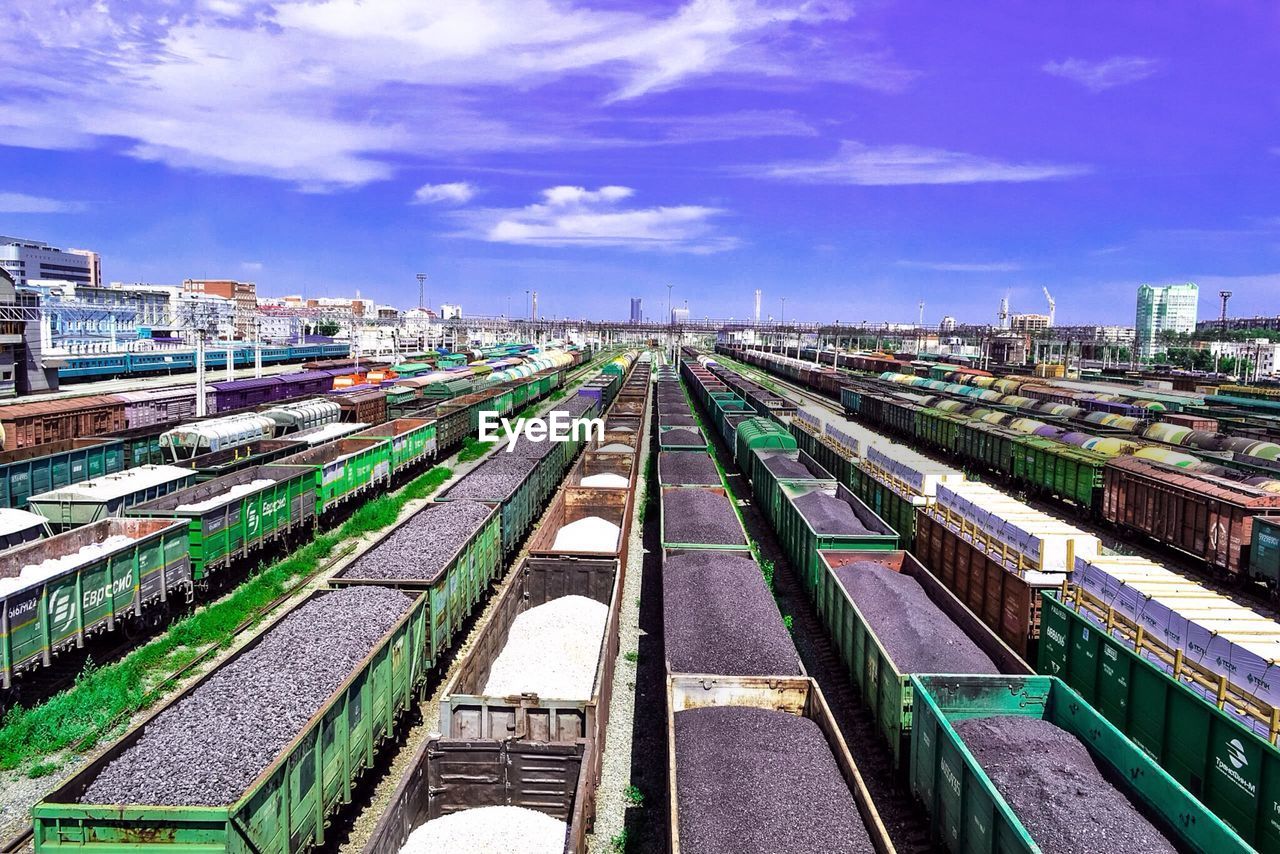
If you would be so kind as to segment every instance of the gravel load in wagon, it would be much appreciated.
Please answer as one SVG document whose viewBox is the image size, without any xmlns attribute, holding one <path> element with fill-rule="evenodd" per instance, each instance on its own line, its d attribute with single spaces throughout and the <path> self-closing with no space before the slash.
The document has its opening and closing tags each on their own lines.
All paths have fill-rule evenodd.
<svg viewBox="0 0 1280 854">
<path fill-rule="evenodd" d="M 572 595 L 558 598 L 522 612 L 513 620 L 505 646 L 493 663 L 483 692 L 485 696 L 507 697 L 528 694 L 559 700 L 584 702 L 591 699 L 601 647 L 608 617 L 608 606 L 588 597 Z"/>
<path fill-rule="evenodd" d="M 567 412 L 572 418 L 580 417 L 590 409 L 596 403 L 595 399 L 580 394 L 576 394 L 563 403 L 556 407 L 557 410 Z"/>
<path fill-rule="evenodd" d="M 1111 854 L 1172 854 L 1179 849 L 1112 783 L 1096 763 L 1086 746 L 1069 732 L 1045 720 L 1029 716 L 997 716 L 952 720 L 952 726 L 1036 843 L 1046 852 L 1069 854 L 1093 854 L 1102 850 Z"/>
<path fill-rule="evenodd" d="M 677 802 L 681 854 L 775 854 L 871 854 L 875 849 L 849 789 L 818 725 L 809 719 L 779 711 L 740 706 L 711 706 L 680 711 L 674 714 Z"/>
<path fill-rule="evenodd" d="M 844 587 L 900 673 L 958 673 L 995 674 L 1000 672 L 995 663 L 933 601 L 916 579 L 872 561 L 859 561 L 832 569 Z"/>
<path fill-rule="evenodd" d="M 757 563 L 751 557 L 709 550 L 670 555 L 664 562 L 662 575 L 663 627 L 666 657 L 672 672 L 734 676 L 800 675 L 795 648 Z"/>
<path fill-rule="evenodd" d="M 780 480 L 789 479 L 804 479 L 809 480 L 816 479 L 818 476 L 796 458 L 792 458 L 784 454 L 768 456 L 762 456 L 763 465 Z"/>
<path fill-rule="evenodd" d="M 659 413 L 659 426 L 664 427 L 693 427 L 697 426 L 697 420 L 692 414 L 670 413 Z"/>
<path fill-rule="evenodd" d="M 89 804 L 137 804 L 183 806 L 219 806 L 234 803 L 297 735 L 412 605 L 414 600 L 399 591 L 371 586 L 358 586 L 330 592 L 309 601 L 274 626 L 252 648 L 219 669 L 189 695 L 151 720 L 135 743 L 107 765 L 88 786 L 80 801 Z"/>
<path fill-rule="evenodd" d="M 659 439 L 661 447 L 702 446 L 706 444 L 706 440 L 697 429 L 674 428 L 660 433 Z"/>
<path fill-rule="evenodd" d="M 721 484 L 721 478 L 714 461 L 708 453 L 701 451 L 662 451 L 658 455 L 659 473 L 659 481 L 664 485 L 702 485 L 717 486 Z"/>
<path fill-rule="evenodd" d="M 611 552 L 618 551 L 621 526 L 598 516 L 586 516 L 561 527 L 557 532 L 552 547 L 552 551 Z"/>
<path fill-rule="evenodd" d="M 725 545 L 745 545 L 746 541 L 740 524 L 728 497 L 718 492 L 695 487 L 666 490 L 662 495 L 663 536 L 667 543 L 679 543 Z"/>
<path fill-rule="evenodd" d="M 436 580 L 459 550 L 484 524 L 493 512 L 491 506 L 469 501 L 452 501 L 444 503 L 431 504 L 408 518 L 388 536 L 337 575 L 345 578 L 417 580 L 430 583 Z"/>
<path fill-rule="evenodd" d="M 414 831 L 400 849 L 399 854 L 438 854 L 442 852 L 468 852 L 472 854 L 563 854 L 568 827 L 565 822 L 532 809 L 514 806 L 486 806 L 464 810 L 429 821 Z"/>
<path fill-rule="evenodd" d="M 868 528 L 860 521 L 851 505 L 835 496 L 819 491 L 814 491 L 794 499 L 794 504 L 799 512 L 819 535 L 845 535 L 878 533 Z"/>
<path fill-rule="evenodd" d="M 467 474 L 457 483 L 445 491 L 450 500 L 467 499 L 478 501 L 499 502 L 507 499 L 524 481 L 536 465 L 538 461 L 510 454 L 498 453 Z"/>
<path fill-rule="evenodd" d="M 548 438 L 536 441 L 530 440 L 521 435 L 517 439 L 513 448 L 509 451 L 505 440 L 501 440 L 499 453 L 510 455 L 536 461 L 545 457 L 557 446 L 558 442 L 553 442 Z"/>
</svg>

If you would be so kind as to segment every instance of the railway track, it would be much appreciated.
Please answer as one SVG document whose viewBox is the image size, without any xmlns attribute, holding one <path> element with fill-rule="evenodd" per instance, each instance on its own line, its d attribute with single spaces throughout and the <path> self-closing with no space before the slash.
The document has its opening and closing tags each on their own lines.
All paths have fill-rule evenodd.
<svg viewBox="0 0 1280 854">
<path fill-rule="evenodd" d="M 360 548 L 360 540 L 342 546 L 292 587 L 242 620 L 231 632 L 231 646 L 251 635 L 253 630 L 262 624 L 263 618 L 296 596 L 338 566 Z M 189 662 L 167 674 L 145 693 L 137 707 L 120 713 L 104 727 L 104 731 L 111 731 L 122 725 L 140 709 L 147 707 L 188 677 L 226 652 L 227 644 L 211 645 Z M 613 354 L 605 352 L 566 373 L 561 388 L 568 390 L 578 385 Z M 451 653 L 444 665 L 449 666 L 459 659 L 489 617 L 490 610 L 487 606 L 482 613 L 472 615 L 468 618 L 466 641 Z M 29 850 L 34 834 L 33 825 L 28 822 L 16 834 L 0 843 L 0 854 Z M 117 644 L 116 652 L 122 655 L 152 639 L 154 634 Z M 424 699 L 419 708 L 429 709 L 447 681 L 442 679 L 431 697 Z M 86 747 L 83 741 L 66 749 L 73 754 Z M 510 581 L 512 575 L 510 571 L 494 589 L 499 589 Z M 554 401 L 544 401 L 543 410 L 554 406 Z M 68 678 L 73 683 L 79 668 Z M 518 559 L 511 564 L 512 569 L 519 564 Z M 474 462 L 477 466 L 484 457 Z"/>
<path fill-rule="evenodd" d="M 1280 611 L 1266 594 L 1254 588 L 1259 586 L 1231 582 L 1197 564 L 1193 559 L 1181 552 L 1145 538 L 1119 535 L 1112 529 L 1087 516 L 1065 514 L 1060 503 L 1025 493 L 1010 486 L 1004 478 L 984 472 L 984 478 L 995 480 L 1012 495 L 1037 510 L 1068 521 L 1080 529 L 1096 536 L 1105 547 L 1122 554 L 1139 556 L 1163 565 L 1191 580 L 1204 583 L 1225 594 L 1241 596 L 1269 617 L 1280 620 Z M 798 403 L 809 403 L 819 406 L 843 420 L 849 420 L 840 404 L 825 396 L 755 367 L 718 354 L 714 358 L 727 362 L 735 370 L 758 381 L 762 380 L 777 388 L 778 393 L 791 398 Z M 955 461 L 933 450 L 912 445 L 911 449 L 925 456 L 948 465 L 958 465 Z"/>
</svg>

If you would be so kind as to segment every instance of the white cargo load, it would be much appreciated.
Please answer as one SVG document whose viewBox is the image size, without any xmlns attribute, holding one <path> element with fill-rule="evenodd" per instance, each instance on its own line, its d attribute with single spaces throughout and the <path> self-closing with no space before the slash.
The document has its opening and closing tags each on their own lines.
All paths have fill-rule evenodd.
<svg viewBox="0 0 1280 854">
<path fill-rule="evenodd" d="M 1076 559 L 1073 582 L 1104 604 L 1141 626 L 1147 635 L 1175 651 L 1182 651 L 1186 659 L 1226 678 L 1241 694 L 1254 697 L 1268 706 L 1280 706 L 1280 622 L 1223 594 L 1140 557 L 1103 555 Z M 1143 655 L 1169 673 L 1174 669 L 1171 662 L 1143 649 Z M 1210 690 L 1192 683 L 1191 687 L 1210 697 Z M 1123 637 L 1121 628 L 1113 633 Z"/>
<path fill-rule="evenodd" d="M 965 475 L 961 471 L 934 461 L 901 445 L 894 444 L 887 446 L 872 446 L 867 449 L 865 458 L 872 467 L 881 469 L 894 478 L 904 483 L 917 495 L 927 497 L 936 497 L 938 485 L 965 482 Z"/>
<path fill-rule="evenodd" d="M 1068 573 L 1078 557 L 1090 557 L 1099 554 L 1100 544 L 1096 537 L 1007 496 L 984 484 L 967 481 L 936 484 L 936 505 L 968 522 L 992 541 L 1003 546 L 994 557 L 1015 569 L 1027 568 L 1049 573 Z"/>
</svg>

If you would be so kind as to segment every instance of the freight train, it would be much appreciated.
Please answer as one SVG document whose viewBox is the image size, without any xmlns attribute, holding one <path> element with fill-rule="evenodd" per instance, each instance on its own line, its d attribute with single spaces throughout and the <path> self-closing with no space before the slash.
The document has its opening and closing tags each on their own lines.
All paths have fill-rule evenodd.
<svg viewBox="0 0 1280 854">
<path fill-rule="evenodd" d="M 161 466 L 168 482 L 184 487 L 166 494 L 149 481 L 131 487 L 132 468 L 108 477 L 121 480 L 90 487 L 75 502 L 59 501 L 57 492 L 39 506 L 61 513 L 65 505 L 96 518 L 104 507 L 129 519 L 109 519 L 3 553 L 0 578 L 24 579 L 0 599 L 0 686 L 6 693 L 30 679 L 38 679 L 62 652 L 83 647 L 90 637 L 127 628 L 147 632 L 167 613 L 230 583 L 232 570 L 250 567 L 278 549 L 310 538 L 317 525 L 327 524 L 365 499 L 386 492 L 409 472 L 452 453 L 477 429 L 482 411 L 510 414 L 518 397 L 528 403 L 544 398 L 563 385 L 568 364 L 455 401 L 425 406 L 408 416 L 315 446 L 299 445 L 271 461 L 200 482 L 194 470 Z M 106 447 L 67 448 L 62 451 L 74 464 L 78 452 L 93 455 L 79 465 L 90 470 L 122 459 L 121 447 L 111 442 Z M 54 567 L 52 574 L 27 568 L 38 565 Z M 110 543 L 107 549 L 88 548 L 94 543 Z M 65 480 L 65 466 L 53 473 Z"/>
<path fill-rule="evenodd" d="M 833 386 L 848 416 L 909 439 L 914 443 L 945 453 L 972 469 L 989 472 L 1028 492 L 1059 501 L 1062 507 L 1083 517 L 1101 520 L 1127 533 L 1140 535 L 1198 560 L 1211 571 L 1265 585 L 1280 596 L 1280 582 L 1273 565 L 1252 562 L 1254 518 L 1280 518 L 1280 483 L 1250 464 L 1246 470 L 1235 470 L 1221 464 L 1240 464 L 1236 458 L 1212 462 L 1165 449 L 1085 434 L 1083 430 L 1067 432 L 1083 437 L 1089 448 L 1048 435 L 1013 428 L 1004 424 L 938 408 L 933 398 L 894 392 L 894 388 L 863 383 L 851 377 L 820 368 L 789 366 L 776 355 L 736 351 L 730 354 L 768 370 L 774 370 L 829 397 Z"/>
<path fill-rule="evenodd" d="M 1255 765 L 1248 778 L 1260 782 L 1280 769 L 1280 754 L 1232 714 L 1215 707 L 1211 686 L 1223 690 L 1225 676 L 1209 681 L 1205 669 L 1162 667 L 1149 656 L 1153 646 L 1125 649 L 1124 641 L 1107 637 L 1116 612 L 1082 616 L 1052 595 L 1066 586 L 1068 571 L 1084 562 L 1105 566 L 1096 539 L 923 459 L 879 437 L 839 435 L 844 450 L 878 449 L 880 462 L 849 482 L 835 478 L 797 445 L 794 431 L 755 406 L 741 419 L 739 388 L 755 384 L 689 353 L 680 368 L 696 400 L 751 486 L 754 503 L 774 529 L 823 628 L 914 795 L 930 815 L 931 836 L 956 854 L 1012 846 L 1011 850 L 1037 850 L 1050 826 L 1022 822 L 1022 812 L 1036 809 L 989 772 L 970 738 L 1017 742 L 1022 732 L 1056 733 L 1064 745 L 1079 742 L 1107 775 L 1091 782 L 1116 803 L 1142 803 L 1146 819 L 1134 812 L 1122 824 L 1126 834 L 1158 833 L 1177 846 L 1204 852 L 1269 850 L 1269 796 L 1249 796 L 1211 763 L 1211 744 L 1232 743 Z M 921 502 L 917 554 L 894 550 L 897 534 L 853 493 L 873 475 L 933 493 L 933 503 Z M 1195 722 L 1195 736 L 1170 740 L 1176 721 Z M 1043 607 L 1052 624 L 1039 640 L 1031 635 Z M 1109 666 L 1082 651 L 1089 642 L 1096 653 L 1106 644 Z M 706 677 L 697 677 L 698 696 L 709 696 Z M 951 785 L 962 785 L 969 795 L 955 801 Z M 1037 661 L 1048 676 L 1036 676 L 1026 662 Z M 1073 824 L 1049 832 L 1070 836 L 1077 828 Z M 769 676 L 775 695 L 784 678 Z M 1038 760 L 1022 758 L 1030 775 Z M 1054 803 L 1065 816 L 1069 798 Z M 1124 675 L 1114 673 L 1116 660 L 1124 661 Z M 702 451 L 671 451 L 668 455 L 706 454 Z M 984 719 L 985 731 L 975 730 L 974 718 Z"/>
<path fill-rule="evenodd" d="M 521 540 L 537 516 L 506 510 L 511 503 L 532 506 L 543 487 L 526 492 L 525 483 L 557 483 L 573 458 L 543 441 L 518 453 L 526 465 L 515 489 L 493 500 L 439 497 L 382 536 L 335 575 L 327 586 L 281 616 L 252 642 L 150 715 L 148 719 L 41 801 L 33 810 L 34 846 L 39 853 L 81 846 L 78 840 L 91 837 L 102 850 L 165 850 L 188 841 L 231 852 L 310 850 L 331 840 L 330 819 L 352 799 L 345 795 L 377 761 L 379 747 L 402 731 L 402 721 L 500 577 L 512 553 L 502 547 L 504 522 L 516 519 Z M 534 719 L 549 705 L 558 712 L 558 726 L 538 738 L 535 726 L 514 738 L 508 729 L 430 740 L 403 780 L 369 850 L 397 851 L 408 833 L 441 813 L 479 805 L 529 804 L 530 787 L 537 787 L 537 807 L 562 822 L 569 850 L 583 854 L 608 709 L 611 670 L 616 652 L 621 538 L 605 557 L 561 549 L 525 560 L 516 570 L 517 582 L 498 602 L 505 619 L 492 619 L 466 659 L 478 667 L 505 643 L 511 619 L 534 604 L 523 593 L 554 599 L 572 593 L 591 598 L 609 611 L 588 697 L 554 697 L 529 714 Z M 152 734 L 207 724 L 188 713 L 191 708 L 225 708 L 224 724 L 206 737 L 169 739 Z M 453 490 L 473 481 L 482 492 L 497 481 L 487 462 L 460 478 Z M 494 706 L 485 719 L 497 728 L 509 696 L 466 696 Z M 578 395 L 562 404 L 573 411 L 599 415 L 600 398 Z M 469 773 L 426 788 L 444 769 L 488 767 L 496 776 Z M 150 782 L 136 773 L 158 759 L 175 764 Z M 213 760 L 217 781 L 188 786 Z M 520 777 L 526 757 L 540 768 L 537 782 Z M 649 379 L 643 373 L 634 391 L 643 405 Z M 441 715 L 449 721 L 462 703 L 453 703 Z M 624 500 L 635 501 L 633 479 Z M 635 472 L 635 447 L 626 466 Z"/>
</svg>

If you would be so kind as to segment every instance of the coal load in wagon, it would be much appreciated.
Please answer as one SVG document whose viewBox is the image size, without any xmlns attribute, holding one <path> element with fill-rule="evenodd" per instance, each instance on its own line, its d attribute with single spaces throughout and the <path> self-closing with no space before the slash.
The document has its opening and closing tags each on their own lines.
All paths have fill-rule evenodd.
<svg viewBox="0 0 1280 854">
<path fill-rule="evenodd" d="M 857 535 L 874 533 L 859 520 L 851 505 L 835 496 L 819 491 L 814 491 L 794 499 L 794 504 L 800 513 L 818 535 Z"/>
<path fill-rule="evenodd" d="M 477 501 L 498 502 L 506 500 L 524 481 L 536 465 L 536 461 L 510 454 L 498 453 L 467 474 L 456 484 L 448 489 L 446 494 L 451 500 L 466 499 Z"/>
<path fill-rule="evenodd" d="M 745 545 L 744 535 L 729 498 L 720 493 L 700 488 L 681 488 L 664 491 L 662 495 L 662 512 L 665 542 L 672 543 L 723 545 Z"/>
<path fill-rule="evenodd" d="M 235 803 L 297 735 L 413 604 L 413 598 L 397 591 L 375 586 L 357 586 L 330 592 L 305 603 L 273 627 L 250 649 L 212 674 L 197 689 L 150 721 L 137 741 L 106 766 L 88 786 L 81 801 L 88 804 L 123 804 L 217 806 Z"/>
<path fill-rule="evenodd" d="M 775 854 L 871 854 L 874 848 L 851 793 L 819 727 L 811 720 L 783 712 L 742 706 L 692 708 L 674 714 L 677 799 L 680 847 L 682 854 Z"/>
<path fill-rule="evenodd" d="M 705 440 L 697 428 L 686 429 L 681 427 L 670 430 L 664 431 L 659 435 L 660 447 L 702 446 L 706 444 Z"/>
<path fill-rule="evenodd" d="M 663 562 L 663 627 L 667 660 L 673 672 L 741 676 L 800 675 L 795 648 L 757 563 L 748 556 L 709 550 L 672 555 Z"/>
<path fill-rule="evenodd" d="M 1067 731 L 1047 721 L 1029 716 L 992 716 L 952 721 L 953 727 L 1039 847 L 1046 852 L 1069 854 L 1173 854 L 1177 849 L 1108 778 L 1083 743 Z"/>
<path fill-rule="evenodd" d="M 778 480 L 795 479 L 814 479 L 818 477 L 796 458 L 792 458 L 784 454 L 778 454 L 763 457 L 763 464 Z"/>
<path fill-rule="evenodd" d="M 704 485 L 717 486 L 722 483 L 717 467 L 709 454 L 703 451 L 665 451 L 659 453 L 658 459 L 659 469 L 659 480 L 664 485 Z"/>
<path fill-rule="evenodd" d="M 419 580 L 428 583 L 436 581 L 459 550 L 482 527 L 493 511 L 490 506 L 468 501 L 452 501 L 430 505 L 410 517 L 387 537 L 341 572 L 339 578 Z"/>
<path fill-rule="evenodd" d="M 1000 671 L 987 655 L 936 605 L 916 579 L 871 561 L 859 561 L 833 569 L 836 575 L 883 646 L 900 673 L 959 673 L 994 674 Z"/>
<path fill-rule="evenodd" d="M 672 413 L 668 412 L 665 413 L 659 412 L 659 425 L 662 427 L 693 427 L 697 426 L 697 419 L 691 414 L 684 414 L 681 412 Z"/>
</svg>

